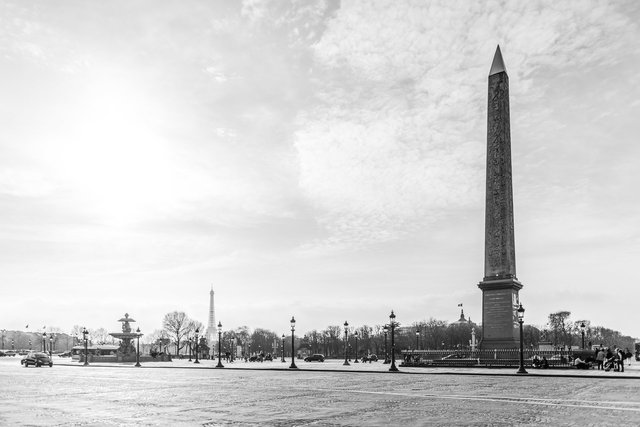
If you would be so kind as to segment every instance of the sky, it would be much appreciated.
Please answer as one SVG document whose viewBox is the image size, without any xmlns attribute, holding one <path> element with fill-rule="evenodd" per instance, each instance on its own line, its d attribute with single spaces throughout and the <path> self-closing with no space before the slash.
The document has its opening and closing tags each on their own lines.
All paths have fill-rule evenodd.
<svg viewBox="0 0 640 427">
<path fill-rule="evenodd" d="M 42 325 L 68 331 L 75 325 L 119 331 L 118 319 L 128 312 L 144 333 L 160 328 L 164 314 L 178 310 L 207 325 L 210 288 L 214 288 L 216 317 L 226 329 L 244 325 L 287 333 L 292 315 L 301 333 L 348 321 L 351 326 L 385 324 L 392 309 L 404 326 L 427 319 L 458 320 L 460 303 L 472 321 L 481 321 L 481 292 L 477 285 L 483 277 L 487 80 L 496 45 L 500 45 L 510 82 L 512 155 L 517 276 L 524 286 L 520 293 L 527 323 L 544 326 L 550 313 L 567 309 L 572 317 L 640 338 L 640 325 L 633 321 L 640 294 L 640 167 L 640 3 L 632 0 L 430 1 L 167 1 L 3 0 L 0 11 L 0 326 L 10 330 L 38 330 Z"/>
</svg>

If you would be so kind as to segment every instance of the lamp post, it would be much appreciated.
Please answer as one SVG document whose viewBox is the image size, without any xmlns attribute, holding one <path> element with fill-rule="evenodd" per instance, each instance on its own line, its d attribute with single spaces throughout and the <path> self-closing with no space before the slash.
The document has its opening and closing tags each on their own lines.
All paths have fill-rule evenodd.
<svg viewBox="0 0 640 427">
<path fill-rule="evenodd" d="M 42 351 L 45 352 L 46 352 L 46 339 L 47 335 L 46 332 L 43 332 L 42 339 Z"/>
<path fill-rule="evenodd" d="M 53 340 L 54 336 L 52 332 L 49 336 L 49 355 L 51 358 L 52 354 L 53 344 Z"/>
<path fill-rule="evenodd" d="M 191 362 L 192 362 L 192 352 L 193 338 L 189 336 L 187 339 L 188 343 L 189 357 L 188 361 Z"/>
<path fill-rule="evenodd" d="M 583 321 L 580 326 L 582 341 L 582 348 L 584 351 L 585 347 L 585 329 L 586 327 Z"/>
<path fill-rule="evenodd" d="M 193 363 L 195 364 L 199 364 L 199 340 L 198 336 L 199 332 L 199 328 L 196 328 L 195 333 L 195 359 Z"/>
<path fill-rule="evenodd" d="M 292 358 L 291 364 L 289 368 L 292 369 L 297 369 L 297 367 L 295 364 L 295 344 L 294 340 L 295 322 L 296 322 L 294 317 L 292 316 L 291 321 L 290 319 L 291 331 L 291 341 L 292 345 L 291 360 Z"/>
<path fill-rule="evenodd" d="M 390 316 L 391 339 L 391 365 L 389 369 L 389 371 L 393 372 L 397 372 L 399 370 L 398 369 L 395 364 L 395 347 L 394 334 L 395 328 L 397 325 L 395 321 L 396 317 L 392 309 Z"/>
<path fill-rule="evenodd" d="M 231 357 L 231 362 L 233 362 L 233 359 L 235 355 L 234 353 L 236 352 L 236 337 L 231 337 L 231 355 L 228 357 Z"/>
<path fill-rule="evenodd" d="M 1 332 L 2 342 L 2 350 L 4 350 L 4 341 L 6 330 L 7 329 L 2 329 L 0 332 Z"/>
<path fill-rule="evenodd" d="M 384 325 L 383 329 L 384 333 L 385 345 L 385 358 L 383 364 L 387 364 L 391 362 L 390 361 L 388 355 L 388 350 L 387 337 L 389 329 L 388 325 Z"/>
<path fill-rule="evenodd" d="M 89 365 L 88 360 L 88 337 L 87 339 L 88 332 L 84 326 L 82 331 L 84 344 L 84 365 L 82 366 L 87 366 Z"/>
<path fill-rule="evenodd" d="M 135 367 L 141 367 L 140 360 L 140 351 L 139 347 L 140 335 L 141 337 L 139 326 L 136 331 L 137 337 L 136 359 L 136 362 Z"/>
<path fill-rule="evenodd" d="M 221 362 L 221 350 L 222 326 L 221 322 L 219 322 L 217 327 L 219 340 L 218 341 L 218 363 L 215 368 L 224 368 L 224 367 Z"/>
<path fill-rule="evenodd" d="M 345 339 L 344 347 L 345 359 L 343 365 L 344 366 L 349 366 L 350 364 L 348 361 L 348 326 L 349 326 L 347 321 L 345 321 L 344 326 L 344 337 L 345 335 L 344 341 Z"/>
<path fill-rule="evenodd" d="M 13 338 L 11 341 L 11 349 L 13 350 L 15 349 L 14 340 Z M 30 345 L 30 340 L 29 343 Z"/>
<path fill-rule="evenodd" d="M 285 363 L 285 337 L 286 339 L 285 334 L 282 334 L 282 338 L 281 336 L 282 342 L 282 349 L 281 362 L 284 363 Z"/>
<path fill-rule="evenodd" d="M 419 348 L 419 344 L 420 330 L 418 329 L 416 329 L 416 350 L 417 350 L 421 349 Z"/>
<path fill-rule="evenodd" d="M 519 356 L 520 360 L 519 361 L 520 365 L 517 374 L 528 374 L 524 366 L 523 343 L 523 322 L 525 309 L 523 307 L 521 302 L 517 311 L 517 315 L 519 324 L 520 336 L 519 344 L 520 344 L 519 352 Z"/>
<path fill-rule="evenodd" d="M 355 339 L 355 354 L 354 363 L 359 363 L 358 356 L 358 333 L 357 329 L 354 333 Z"/>
</svg>

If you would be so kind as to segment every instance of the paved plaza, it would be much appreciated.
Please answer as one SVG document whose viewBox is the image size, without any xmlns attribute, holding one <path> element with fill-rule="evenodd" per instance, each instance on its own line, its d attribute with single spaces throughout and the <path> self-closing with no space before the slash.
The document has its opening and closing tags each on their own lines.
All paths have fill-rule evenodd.
<svg viewBox="0 0 640 427">
<path fill-rule="evenodd" d="M 93 365 L 84 367 L 67 359 L 56 360 L 53 368 L 22 368 L 18 358 L 1 358 L 0 363 L 0 425 L 27 425 L 40 426 L 63 425 L 190 425 L 213 426 L 241 425 L 306 426 L 485 425 L 637 425 L 640 414 L 640 372 L 634 364 L 623 373 L 588 371 L 534 371 L 530 376 L 514 376 L 512 370 L 405 368 L 398 374 L 388 373 L 382 363 L 342 365 L 342 361 L 330 360 L 324 363 L 296 362 L 303 369 L 296 371 L 287 369 L 290 362 L 226 363 L 226 369 L 214 369 L 215 361 L 204 360 L 198 366 L 183 359 L 168 363 L 156 363 L 137 368 L 130 365 Z"/>
</svg>

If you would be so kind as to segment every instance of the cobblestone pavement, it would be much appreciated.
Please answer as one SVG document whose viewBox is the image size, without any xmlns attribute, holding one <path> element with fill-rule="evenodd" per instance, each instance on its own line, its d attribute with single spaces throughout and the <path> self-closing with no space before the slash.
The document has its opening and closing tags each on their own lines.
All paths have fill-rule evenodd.
<svg viewBox="0 0 640 427">
<path fill-rule="evenodd" d="M 401 374 L 387 373 L 388 365 L 376 364 L 342 366 L 340 360 L 314 364 L 296 363 L 305 370 L 273 369 L 278 364 L 288 367 L 291 361 L 256 364 L 240 362 L 225 364 L 226 369 L 214 369 L 215 361 L 205 360 L 199 366 L 182 359 L 167 363 L 147 364 L 141 368 L 124 365 L 82 367 L 75 362 L 60 361 L 52 368 L 21 368 L 18 358 L 1 358 L 0 363 L 0 425 L 30 425 L 39 426 L 62 425 L 106 425 L 299 426 L 494 425 L 597 425 L 636 426 L 640 417 L 640 377 L 634 365 L 627 369 L 626 377 L 612 373 L 573 377 L 559 372 L 542 375 L 516 376 L 505 370 L 480 370 L 404 369 Z"/>
</svg>

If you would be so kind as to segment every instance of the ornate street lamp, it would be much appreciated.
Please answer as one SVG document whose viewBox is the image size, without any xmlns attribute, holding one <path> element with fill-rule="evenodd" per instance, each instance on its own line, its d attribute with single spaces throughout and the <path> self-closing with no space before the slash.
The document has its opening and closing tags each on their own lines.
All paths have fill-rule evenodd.
<svg viewBox="0 0 640 427">
<path fill-rule="evenodd" d="M 224 368 L 224 367 L 221 362 L 221 348 L 222 326 L 221 322 L 219 322 L 217 328 L 219 341 L 218 339 L 218 363 L 215 368 Z"/>
<path fill-rule="evenodd" d="M 88 360 L 88 332 L 84 326 L 82 331 L 84 344 L 84 365 L 82 366 L 87 366 L 89 365 Z"/>
<path fill-rule="evenodd" d="M 49 354 L 50 358 L 52 357 L 53 341 L 54 336 L 52 332 L 49 336 Z"/>
<path fill-rule="evenodd" d="M 524 366 L 523 343 L 523 322 L 525 309 L 523 307 L 521 302 L 517 311 L 517 315 L 519 324 L 520 336 L 519 344 L 520 344 L 519 352 L 519 356 L 520 360 L 519 361 L 520 365 L 517 374 L 528 374 Z"/>
<path fill-rule="evenodd" d="M 285 337 L 286 339 L 285 334 L 282 334 L 282 338 L 281 336 L 282 342 L 282 353 L 281 362 L 284 363 L 285 363 Z"/>
<path fill-rule="evenodd" d="M 291 360 L 292 358 L 291 364 L 289 368 L 292 369 L 297 369 L 297 367 L 295 364 L 295 344 L 294 340 L 295 322 L 296 322 L 294 317 L 292 316 L 291 320 L 290 321 L 291 327 L 292 347 Z"/>
<path fill-rule="evenodd" d="M 582 339 L 582 348 L 584 351 L 585 347 L 585 329 L 586 327 L 583 321 L 580 326 L 581 333 Z"/>
<path fill-rule="evenodd" d="M 355 339 L 355 354 L 354 363 L 359 363 L 358 358 L 358 333 L 357 329 L 354 333 Z"/>
<path fill-rule="evenodd" d="M 196 328 L 195 333 L 195 359 L 193 363 L 195 364 L 199 364 L 199 341 L 198 336 L 199 332 L 199 328 Z M 219 325 L 220 327 L 222 326 L 220 325 Z"/>
<path fill-rule="evenodd" d="M 395 328 L 398 324 L 394 321 L 396 317 L 392 309 L 390 316 L 391 339 L 391 365 L 389 369 L 389 371 L 393 372 L 397 372 L 399 370 L 398 369 L 395 364 L 395 347 L 394 334 Z"/>
<path fill-rule="evenodd" d="M 348 361 L 348 326 L 349 326 L 347 321 L 345 321 L 344 326 L 344 333 L 345 337 L 344 339 L 345 343 L 344 345 L 345 359 L 343 365 L 344 366 L 349 366 L 350 364 Z"/>
<path fill-rule="evenodd" d="M 416 332 L 416 350 L 419 350 L 419 343 L 420 331 L 417 327 L 415 334 Z"/>
<path fill-rule="evenodd" d="M 12 339 L 11 342 L 11 349 L 13 350 L 15 349 L 14 344 L 14 339 Z M 31 345 L 31 343 L 29 340 L 29 344 Z"/>
<path fill-rule="evenodd" d="M 231 339 L 230 359 L 230 363 L 234 361 L 234 354 L 236 350 L 235 342 L 236 340 L 235 336 L 232 336 Z"/>
<path fill-rule="evenodd" d="M 391 362 L 390 361 L 388 355 L 388 350 L 387 337 L 389 329 L 389 327 L 388 325 L 384 325 L 383 329 L 384 333 L 385 343 L 385 358 L 383 364 L 387 364 Z"/>
<path fill-rule="evenodd" d="M 187 339 L 188 343 L 189 357 L 188 361 L 191 362 L 192 362 L 192 352 L 193 338 L 189 336 Z"/>
<path fill-rule="evenodd" d="M 7 330 L 6 329 L 2 329 L 0 332 L 1 332 L 2 340 L 2 350 L 4 350 L 4 342 L 5 334 Z"/>
<path fill-rule="evenodd" d="M 46 339 L 47 335 L 46 332 L 43 332 L 42 339 L 42 346 L 43 352 L 46 352 Z"/>
<path fill-rule="evenodd" d="M 137 337 L 136 359 L 136 362 L 135 367 L 141 367 L 140 360 L 140 354 L 139 343 L 141 334 L 140 331 L 139 326 L 136 331 Z"/>
</svg>

